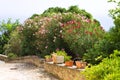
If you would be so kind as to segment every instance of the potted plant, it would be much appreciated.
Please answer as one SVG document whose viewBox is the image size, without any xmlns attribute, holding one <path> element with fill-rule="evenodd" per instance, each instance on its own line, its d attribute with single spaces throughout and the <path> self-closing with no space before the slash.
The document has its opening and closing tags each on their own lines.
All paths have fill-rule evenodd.
<svg viewBox="0 0 120 80">
<path fill-rule="evenodd" d="M 52 57 L 53 63 L 63 63 L 64 61 L 64 56 L 59 54 L 59 52 L 55 52 L 57 53 L 53 52 Z"/>
<path fill-rule="evenodd" d="M 88 62 L 80 61 L 75 61 L 77 68 L 84 69 L 86 67 L 87 63 Z"/>
<path fill-rule="evenodd" d="M 73 62 L 75 62 L 70 59 L 73 57 L 69 56 L 66 56 L 65 59 L 65 66 L 69 66 L 69 67 L 73 66 Z"/>
<path fill-rule="evenodd" d="M 52 59 L 51 55 L 46 55 L 45 58 L 46 62 L 51 62 L 52 60 Z"/>
</svg>

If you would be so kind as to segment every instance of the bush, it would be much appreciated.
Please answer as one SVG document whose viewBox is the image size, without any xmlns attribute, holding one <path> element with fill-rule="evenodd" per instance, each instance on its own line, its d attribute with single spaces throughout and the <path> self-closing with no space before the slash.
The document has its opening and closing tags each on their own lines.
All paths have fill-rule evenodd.
<svg viewBox="0 0 120 80">
<path fill-rule="evenodd" d="M 51 22 L 50 20 L 48 24 L 47 22 L 45 26 L 44 24 L 44 26 L 39 28 L 38 33 L 37 31 L 36 35 L 38 39 L 38 40 L 35 41 L 39 44 L 37 44 L 38 48 L 39 50 L 40 48 L 41 53 L 45 55 L 50 53 L 54 51 L 58 48 L 60 49 L 64 48 L 68 48 L 66 47 L 67 45 L 64 41 L 62 37 L 61 39 L 62 36 L 60 32 L 61 28 L 59 25 L 59 21 L 58 20 L 53 18 L 54 17 L 50 17 L 52 18 Z M 50 19 L 49 17 L 48 19 Z M 42 32 L 43 31 L 45 32 Z"/>
<path fill-rule="evenodd" d="M 92 19 L 92 17 L 90 14 L 83 10 L 81 10 L 77 7 L 76 6 L 72 6 L 67 10 L 66 10 L 62 8 L 50 8 L 40 15 L 34 15 L 25 21 L 25 22 L 21 31 L 19 31 L 20 39 L 21 40 L 20 47 L 20 53 L 22 56 L 27 55 L 38 55 L 41 57 L 43 57 L 48 54 L 49 55 L 50 53 L 55 51 L 57 48 L 62 49 L 63 47 L 68 54 L 73 56 L 73 58 L 77 56 L 77 55 L 81 57 L 86 53 L 88 49 L 92 48 L 93 44 L 97 42 L 100 38 L 101 39 L 104 32 L 99 23 L 97 20 Z M 73 30 L 72 32 L 70 31 Z M 75 54 L 70 54 L 73 53 Z"/>
<path fill-rule="evenodd" d="M 21 41 L 21 50 L 22 48 L 21 53 L 22 56 L 31 55 L 35 55 L 40 53 L 40 51 L 38 50 L 35 42 L 37 39 L 35 35 L 36 31 L 37 33 L 38 27 L 40 25 L 36 25 L 38 24 L 31 19 L 27 19 L 29 20 L 26 20 L 24 26 L 23 24 L 23 28 L 21 32 L 20 30 L 20 35 L 22 43 Z"/>
<path fill-rule="evenodd" d="M 109 58 L 105 58 L 99 65 L 93 66 L 90 68 L 86 68 L 86 70 L 82 73 L 86 76 L 86 80 L 119 80 L 120 78 L 119 71 L 120 73 L 119 67 L 120 69 L 120 60 L 119 62 L 120 58 L 120 51 L 116 50 L 114 50 L 114 53 L 110 55 L 110 57 Z"/>
<path fill-rule="evenodd" d="M 57 47 L 58 48 L 60 49 L 64 48 L 67 53 L 73 56 L 80 55 L 78 56 L 83 56 L 87 49 L 91 48 L 93 44 L 94 43 L 100 39 L 101 39 L 104 32 L 102 28 L 100 26 L 96 20 L 92 19 L 88 19 L 88 18 L 79 14 L 73 13 L 69 12 L 71 13 L 55 13 L 47 17 L 37 16 L 32 19 L 30 19 L 26 20 L 22 31 L 21 33 L 22 39 L 22 54 L 27 55 L 34 54 L 38 54 L 42 57 L 43 57 L 48 54 L 55 51 Z M 71 31 L 69 30 L 73 29 L 73 32 L 71 32 L 71 36 L 68 31 Z M 75 54 L 70 54 L 70 53 L 74 53 Z M 94 29 L 94 33 L 92 33 L 93 31 Z M 74 21 L 73 22 L 73 23 L 70 22 Z M 99 31 L 96 31 L 97 30 Z"/>
<path fill-rule="evenodd" d="M 109 55 L 110 54 L 106 53 L 110 51 L 106 49 L 108 49 L 108 47 L 112 46 L 108 44 L 110 43 L 106 40 L 108 39 L 104 39 L 102 40 L 101 40 L 94 44 L 92 48 L 86 51 L 88 52 L 84 54 L 83 59 L 84 59 L 89 63 L 93 64 L 97 64 L 103 60 L 105 58 L 109 56 Z"/>
<path fill-rule="evenodd" d="M 59 56 L 64 56 L 64 61 L 68 61 L 71 60 L 72 56 L 68 56 L 67 53 L 63 50 L 55 50 L 57 51 L 52 53 L 55 54 Z"/>
<path fill-rule="evenodd" d="M 7 55 L 9 59 L 13 59 L 17 58 L 17 55 L 13 53 L 8 53 L 8 55 Z"/>
<path fill-rule="evenodd" d="M 105 33 L 102 27 L 92 19 L 89 19 L 83 16 L 79 15 L 76 14 L 72 20 L 65 22 L 67 23 L 62 24 L 63 30 L 63 37 L 66 42 L 69 46 L 71 51 L 74 52 L 75 55 L 77 55 L 82 58 L 84 54 L 88 52 L 89 49 L 93 48 L 94 44 L 98 43 L 98 42 L 104 38 L 104 33 Z"/>
<path fill-rule="evenodd" d="M 10 38 L 8 42 L 4 47 L 5 50 L 4 53 L 5 54 L 7 55 L 9 53 L 14 53 L 18 56 L 21 56 L 21 42 L 20 35 L 18 29 L 17 29 L 13 31 L 12 31 L 10 35 Z M 17 28 L 19 28 L 18 26 Z"/>
<path fill-rule="evenodd" d="M 19 21 L 17 20 L 14 22 L 10 21 L 12 20 L 10 19 L 9 18 L 7 22 L 4 21 L 0 22 L 0 54 L 3 54 L 5 50 L 4 48 L 5 44 L 7 44 L 10 38 L 10 36 L 11 32 L 15 30 L 18 25 L 20 25 Z"/>
</svg>

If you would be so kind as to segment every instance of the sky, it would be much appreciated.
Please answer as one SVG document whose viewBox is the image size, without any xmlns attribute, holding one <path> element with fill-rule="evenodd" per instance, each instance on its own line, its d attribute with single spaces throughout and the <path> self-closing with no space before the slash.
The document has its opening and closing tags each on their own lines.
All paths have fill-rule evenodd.
<svg viewBox="0 0 120 80">
<path fill-rule="evenodd" d="M 115 5 L 110 3 L 107 3 L 107 0 L 0 0 L 0 21 L 4 20 L 8 20 L 8 18 L 11 18 L 14 22 L 14 20 L 19 19 L 20 22 L 22 23 L 28 18 L 34 14 L 40 14 L 46 10 L 50 7 L 60 7 L 68 9 L 70 6 L 75 5 L 79 5 L 77 6 L 81 9 L 85 9 L 88 12 L 92 14 L 94 18 L 98 20 L 106 31 L 108 31 L 113 25 L 114 27 L 112 18 L 108 15 L 110 13 L 107 11 L 113 8 L 115 8 Z"/>
</svg>

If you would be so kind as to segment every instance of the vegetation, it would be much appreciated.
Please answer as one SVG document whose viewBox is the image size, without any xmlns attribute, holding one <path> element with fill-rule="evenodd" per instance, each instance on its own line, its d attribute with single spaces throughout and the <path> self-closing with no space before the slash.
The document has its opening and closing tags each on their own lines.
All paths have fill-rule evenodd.
<svg viewBox="0 0 120 80">
<path fill-rule="evenodd" d="M 68 61 L 71 60 L 72 56 L 68 56 L 67 53 L 63 50 L 55 50 L 57 51 L 52 53 L 55 54 L 59 56 L 64 56 L 64 61 Z"/>
<path fill-rule="evenodd" d="M 120 1 L 114 0 L 109 0 L 109 2 L 113 2 L 117 4 L 117 7 L 115 9 L 111 9 L 110 11 L 110 15 L 111 15 L 114 21 L 115 26 L 110 29 L 105 36 L 106 36 L 102 42 L 101 43 L 98 49 L 97 50 L 102 52 L 103 54 L 100 58 L 102 58 L 103 55 L 105 55 L 105 53 L 108 53 L 107 57 L 108 55 L 108 57 L 103 59 L 101 63 L 95 66 L 90 67 L 92 68 L 88 68 L 83 72 L 84 76 L 85 74 L 86 80 L 120 80 L 119 70 L 120 66 L 120 61 L 119 63 L 120 57 L 120 45 L 119 47 L 120 43 L 119 45 L 120 41 L 119 37 L 120 35 L 120 23 L 119 25 L 120 18 L 119 20 L 120 16 Z M 114 53 L 110 53 L 113 51 L 114 49 Z M 105 44 L 105 46 L 102 45 Z M 118 50 L 115 50 L 116 49 Z"/>
<path fill-rule="evenodd" d="M 10 21 L 12 20 L 10 19 L 6 22 L 4 21 L 0 22 L 0 54 L 4 54 L 2 53 L 6 50 L 4 48 L 5 44 L 7 44 L 10 38 L 10 36 L 11 32 L 15 30 L 18 25 L 20 25 L 19 21 L 17 20 L 14 22 Z"/>
<path fill-rule="evenodd" d="M 119 63 L 120 57 L 120 51 L 116 50 L 114 50 L 114 53 L 110 55 L 110 57 L 103 59 L 103 60 L 99 65 L 93 66 L 90 68 L 85 68 L 87 69 L 83 72 L 84 76 L 85 74 L 86 80 L 120 80 L 120 74 L 119 73 L 120 69 L 119 71 L 120 65 L 120 61 Z"/>
<path fill-rule="evenodd" d="M 41 14 L 35 14 L 25 21 L 23 25 L 20 25 L 18 21 L 16 19 L 16 21 L 12 23 L 9 19 L 8 22 L 0 22 L 0 54 L 4 54 L 8 55 L 9 58 L 14 58 L 18 56 L 35 55 L 42 57 L 51 57 L 52 52 L 54 52 L 58 55 L 62 55 L 65 57 L 65 61 L 70 60 L 72 56 L 72 58 L 81 58 L 85 60 L 89 63 L 95 66 L 91 66 L 91 68 L 87 68 L 83 73 L 86 77 L 87 80 L 118 80 L 120 79 L 119 75 L 120 61 L 119 63 L 120 57 L 120 28 L 120 1 L 114 0 L 109 0 L 109 2 L 113 2 L 118 5 L 115 9 L 111 9 L 110 12 L 110 16 L 113 18 L 115 26 L 112 27 L 108 32 L 104 31 L 103 27 L 100 24 L 96 19 L 93 19 L 92 15 L 84 10 L 80 9 L 76 6 L 72 6 L 68 9 L 57 7 L 53 8 L 53 7 L 46 10 Z M 59 48 L 61 50 L 55 50 Z"/>
<path fill-rule="evenodd" d="M 101 40 L 103 40 L 105 32 L 98 21 L 92 17 L 90 13 L 88 13 L 84 10 L 79 9 L 77 6 L 72 6 L 67 10 L 64 8 L 58 8 L 60 7 L 52 8 L 47 9 L 49 10 L 44 11 L 42 15 L 35 14 L 31 17 L 25 21 L 24 25 L 19 26 L 12 32 L 11 33 L 10 38 L 8 42 L 9 43 L 4 46 L 5 51 L 3 52 L 6 54 L 10 53 L 14 53 L 18 55 L 18 56 L 33 55 L 37 55 L 41 57 L 43 57 L 46 55 L 48 55 L 53 52 L 56 51 L 57 48 L 62 49 L 63 47 L 66 53 L 74 58 L 78 57 L 86 59 L 91 59 L 91 57 L 87 57 L 91 55 L 92 54 L 89 54 L 91 47 L 92 49 L 94 45 L 100 43 Z M 92 58 L 91 63 L 94 61 L 93 59 L 98 57 L 100 54 L 98 53 L 97 55 L 97 52 L 94 58 Z M 14 50 L 15 46 L 18 49 Z M 90 52 L 93 53 L 93 52 L 94 51 Z"/>
<path fill-rule="evenodd" d="M 87 50 L 87 49 L 91 48 L 93 44 L 89 45 L 91 46 L 87 48 L 85 43 L 78 43 L 70 45 L 72 40 L 74 39 L 74 43 L 80 41 L 81 39 L 79 38 L 83 36 L 85 35 L 79 35 L 84 32 L 88 33 L 88 36 L 86 33 L 86 38 L 82 38 L 89 42 L 87 36 L 91 37 L 90 36 L 90 35 L 93 29 L 98 28 L 100 28 L 100 25 L 98 21 L 92 18 L 91 14 L 86 12 L 87 11 L 79 9 L 77 6 L 72 6 L 67 10 L 64 8 L 58 8 L 60 7 L 52 8 L 47 9 L 49 10 L 44 11 L 42 15 L 35 14 L 31 17 L 25 21 L 24 25 L 19 26 L 11 32 L 10 37 L 10 38 L 5 46 L 4 44 L 4 49 L 5 49 L 4 53 L 6 54 L 10 53 L 14 53 L 18 55 L 18 56 L 33 55 L 37 55 L 41 57 L 43 57 L 48 54 L 48 55 L 52 52 L 54 52 L 57 48 L 61 49 L 64 48 L 67 53 L 72 56 L 76 57 L 77 55 L 82 57 Z M 66 41 L 69 39 L 69 34 L 68 30 L 74 28 L 74 29 L 72 33 L 70 41 Z M 97 37 L 92 37 L 91 40 L 95 43 L 98 39 Z M 75 50 L 81 47 L 76 47 L 75 48 L 76 44 L 79 44 L 76 46 L 85 46 L 77 51 Z M 104 32 L 101 28 L 100 32 L 97 33 L 102 37 L 101 33 Z M 72 24 L 71 23 L 72 21 L 76 22 Z M 15 46 L 18 49 L 14 50 Z M 78 54 L 78 51 L 80 51 L 82 52 Z M 84 28 L 86 27 L 84 26 L 89 26 L 89 27 Z M 90 20 L 90 25 L 88 23 Z M 75 38 L 76 36 L 77 38 L 75 41 Z M 76 33 L 75 37 L 73 36 Z M 81 36 L 79 37 L 77 37 L 77 36 Z M 77 26 L 79 27 L 74 27 Z M 90 27 L 91 29 L 88 28 Z M 94 33 L 93 35 L 95 36 Z M 78 41 L 76 41 L 77 40 L 78 38 Z M 80 26 L 79 24 L 80 22 Z M 64 24 L 64 28 L 63 26 Z"/>
<path fill-rule="evenodd" d="M 17 55 L 13 53 L 8 53 L 7 57 L 8 55 L 8 59 L 13 59 L 17 58 Z"/>
<path fill-rule="evenodd" d="M 119 39 L 120 35 L 120 22 L 119 24 L 120 18 L 120 1 L 114 0 L 109 0 L 109 2 L 112 2 L 116 4 L 116 8 L 115 9 L 111 9 L 109 12 L 111 13 L 109 15 L 113 18 L 114 22 L 115 27 L 114 25 L 109 31 L 104 34 L 104 39 L 100 41 L 98 42 L 100 43 L 95 44 L 93 48 L 90 49 L 88 54 L 87 55 L 85 54 L 84 58 L 88 59 L 92 59 L 87 62 L 89 62 L 93 64 L 95 64 L 101 62 L 103 58 L 104 59 L 106 57 L 108 57 L 112 52 L 113 54 L 113 50 L 118 49 L 116 50 L 120 50 L 120 37 Z"/>
</svg>

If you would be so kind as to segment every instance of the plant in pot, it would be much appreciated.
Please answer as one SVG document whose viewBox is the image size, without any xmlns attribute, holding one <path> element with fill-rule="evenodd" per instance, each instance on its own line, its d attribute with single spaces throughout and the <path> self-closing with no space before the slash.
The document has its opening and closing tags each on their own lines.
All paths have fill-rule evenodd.
<svg viewBox="0 0 120 80">
<path fill-rule="evenodd" d="M 75 61 L 77 68 L 84 69 L 86 67 L 87 63 L 87 62 L 80 60 L 82 61 Z"/>
<path fill-rule="evenodd" d="M 64 55 L 62 55 L 66 52 L 62 51 L 57 51 L 55 52 L 57 53 L 53 52 L 52 57 L 53 63 L 63 63 L 64 61 Z"/>
<path fill-rule="evenodd" d="M 71 66 L 73 66 L 73 62 L 75 62 L 70 59 L 73 57 L 69 56 L 65 56 L 65 60 L 64 58 L 65 62 L 65 66 L 73 67 Z"/>
<path fill-rule="evenodd" d="M 46 62 L 51 62 L 52 60 L 52 59 L 51 55 L 46 55 L 45 58 Z"/>
</svg>

